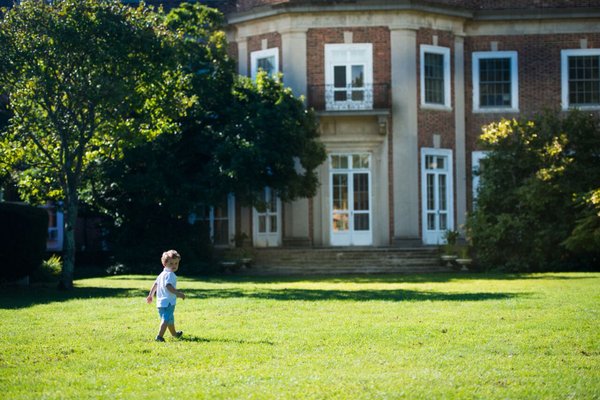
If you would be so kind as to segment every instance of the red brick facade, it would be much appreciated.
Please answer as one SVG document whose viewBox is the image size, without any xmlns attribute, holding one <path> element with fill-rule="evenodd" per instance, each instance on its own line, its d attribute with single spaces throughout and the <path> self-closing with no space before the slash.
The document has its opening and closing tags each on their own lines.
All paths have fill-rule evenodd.
<svg viewBox="0 0 600 400">
<path fill-rule="evenodd" d="M 324 55 L 325 44 L 329 44 L 344 43 L 344 32 L 352 32 L 353 43 L 372 43 L 373 47 L 373 84 L 389 83 L 391 80 L 391 68 L 390 57 L 391 53 L 390 44 L 390 33 L 388 27 L 369 27 L 359 28 L 354 27 L 350 28 L 339 28 L 309 29 L 307 33 L 307 75 L 308 85 L 325 85 L 325 64 Z"/>
<path fill-rule="evenodd" d="M 276 32 L 269 33 L 248 37 L 247 42 L 248 55 L 247 58 L 248 62 L 247 69 L 249 72 L 251 69 L 251 58 L 250 56 L 252 52 L 263 50 L 262 45 L 263 40 L 266 40 L 267 45 L 265 49 L 278 48 L 279 57 L 279 61 L 278 70 L 282 72 L 282 56 L 281 35 Z"/>
<path fill-rule="evenodd" d="M 390 2 L 295 0 L 280 1 L 240 0 L 237 4 L 237 10 L 247 12 L 260 5 L 274 13 L 265 19 L 279 14 L 293 20 L 297 14 L 299 21 L 310 26 L 306 29 L 306 78 L 308 106 L 323 111 L 312 99 L 323 102 L 322 88 L 325 84 L 325 45 L 348 43 L 370 43 L 373 47 L 373 85 L 392 85 L 392 38 L 391 29 L 406 29 L 410 32 L 402 37 L 402 45 L 409 43 L 413 30 L 416 36 L 414 55 L 416 70 L 416 114 L 407 116 L 417 121 L 406 124 L 397 117 L 407 118 L 406 114 L 395 109 L 403 95 L 413 98 L 413 93 L 403 93 L 401 88 L 392 93 L 393 101 L 385 107 L 373 106 L 374 111 L 381 108 L 389 110 L 387 144 L 388 182 L 389 243 L 394 241 L 394 228 L 405 216 L 395 214 L 398 201 L 407 201 L 393 198 L 402 195 L 397 188 L 410 183 L 397 181 L 402 166 L 394 165 L 400 153 L 407 161 L 402 141 L 396 142 L 398 137 L 417 135 L 417 154 L 410 155 L 409 164 L 417 170 L 419 187 L 409 188 L 414 193 L 419 192 L 419 234 L 423 235 L 421 213 L 421 149 L 438 147 L 452 151 L 454 181 L 454 221 L 459 221 L 457 202 L 466 200 L 467 211 L 472 203 L 472 152 L 480 149 L 477 142 L 482 126 L 501 119 L 526 117 L 546 109 L 561 111 L 561 50 L 574 49 L 600 49 L 600 28 L 594 28 L 593 21 L 599 21 L 598 17 L 586 17 L 589 8 L 600 16 L 600 0 L 434 0 L 403 3 L 406 8 L 431 7 L 410 15 L 410 10 L 396 10 L 400 25 L 393 27 L 394 20 L 390 18 L 390 25 L 382 24 L 384 12 L 376 7 Z M 473 110 L 473 52 L 511 51 L 517 54 L 518 110 L 509 112 L 485 112 Z M 450 87 L 450 107 L 421 106 L 421 61 L 420 50 L 422 45 L 432 45 L 449 49 Z M 268 40 L 268 48 L 278 47 L 282 68 L 281 36 L 276 32 L 265 33 L 247 38 L 248 54 L 261 48 L 263 39 Z M 513 34 L 507 30 L 507 24 L 513 23 L 510 14 L 518 19 L 519 29 L 527 27 L 529 15 L 533 34 Z M 313 210 L 317 203 L 310 201 L 309 237 L 313 238 L 313 229 L 319 229 L 319 224 L 312 220 Z M 313 12 L 317 15 L 320 10 L 331 11 L 312 26 L 306 13 Z M 350 8 L 344 9 L 348 4 L 358 7 L 373 7 L 372 13 L 366 11 L 363 19 Z M 538 33 L 554 31 L 553 22 L 549 23 L 548 15 L 555 15 L 557 25 L 566 24 L 556 31 L 585 33 Z M 463 75 L 465 87 L 459 87 L 463 93 L 456 93 L 456 67 Z M 450 16 L 437 26 L 437 18 L 443 14 L 461 13 L 460 22 Z M 456 45 L 463 43 L 462 65 L 456 66 Z M 577 25 L 578 18 L 584 18 L 591 32 L 580 29 Z M 346 11 L 349 24 L 343 27 L 340 16 Z M 293 10 L 302 5 L 312 9 L 296 14 Z M 511 33 L 493 36 L 479 33 L 494 31 Z M 457 120 L 457 110 L 464 113 L 464 119 Z M 321 87 L 321 92 L 310 94 L 313 87 Z M 464 99 L 464 104 L 456 104 L 457 96 Z M 410 57 L 404 48 L 400 54 L 404 57 Z M 397 132 L 407 126 L 411 132 Z M 464 136 L 456 134 L 464 126 Z M 459 154 L 465 157 L 457 164 Z M 457 165 L 462 169 L 457 176 Z M 409 28 L 402 26 L 407 20 Z M 411 20 L 407 15 L 418 16 Z M 332 27 L 325 25 L 330 20 Z M 328 10 L 329 5 L 337 8 Z"/>
</svg>

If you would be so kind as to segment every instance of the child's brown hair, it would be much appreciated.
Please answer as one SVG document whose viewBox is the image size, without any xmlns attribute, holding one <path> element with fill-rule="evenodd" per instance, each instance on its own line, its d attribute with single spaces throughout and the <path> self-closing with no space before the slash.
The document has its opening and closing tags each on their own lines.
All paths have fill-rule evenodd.
<svg viewBox="0 0 600 400">
<path fill-rule="evenodd" d="M 175 250 L 170 250 L 166 251 L 162 254 L 161 261 L 163 265 L 164 266 L 168 260 L 173 259 L 181 259 L 181 257 L 179 253 Z"/>
</svg>

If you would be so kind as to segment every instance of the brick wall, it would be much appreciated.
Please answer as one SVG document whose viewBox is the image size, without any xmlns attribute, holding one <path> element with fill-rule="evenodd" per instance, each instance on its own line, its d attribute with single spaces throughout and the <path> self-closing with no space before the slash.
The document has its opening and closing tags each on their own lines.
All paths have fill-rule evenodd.
<svg viewBox="0 0 600 400">
<path fill-rule="evenodd" d="M 307 33 L 307 75 L 308 85 L 325 85 L 325 79 L 324 50 L 326 44 L 344 43 L 344 32 L 352 32 L 353 36 L 353 43 L 372 43 L 373 47 L 373 76 L 374 84 L 386 84 L 391 82 L 391 60 L 390 33 L 388 27 L 368 27 L 366 28 L 355 27 L 351 28 L 339 28 L 309 29 Z"/>
<path fill-rule="evenodd" d="M 471 152 L 479 149 L 477 142 L 482 126 L 498 120 L 503 117 L 508 118 L 523 118 L 547 109 L 559 111 L 561 107 L 561 49 L 581 49 L 580 40 L 587 39 L 587 48 L 600 48 L 600 34 L 553 34 L 549 35 L 495 36 L 465 37 L 465 96 L 467 173 L 468 193 L 468 205 L 472 204 L 471 197 Z M 498 51 L 518 51 L 519 113 L 473 113 L 472 82 L 472 52 L 481 51 L 491 51 L 491 41 L 497 42 Z"/>
<path fill-rule="evenodd" d="M 441 135 L 441 147 L 455 149 L 454 132 L 455 118 L 454 111 L 455 107 L 454 102 L 454 84 L 453 80 L 454 64 L 454 35 L 450 32 L 431 30 L 433 29 L 420 29 L 417 33 L 417 48 L 415 49 L 417 60 L 417 91 L 418 115 L 418 140 L 419 148 L 424 147 L 433 147 L 433 135 L 437 134 Z M 445 47 L 450 49 L 450 67 L 451 89 L 451 111 L 441 110 L 434 110 L 421 107 L 421 95 L 420 86 L 422 82 L 421 72 L 420 45 L 433 45 L 433 37 L 435 34 L 438 38 L 438 46 Z"/>
<path fill-rule="evenodd" d="M 279 33 L 275 32 L 268 33 L 254 36 L 247 37 L 247 46 L 248 52 L 247 59 L 248 61 L 247 70 L 250 75 L 251 67 L 251 53 L 256 51 L 263 50 L 262 45 L 262 40 L 267 40 L 267 44 L 266 49 L 274 48 L 278 48 L 279 58 L 279 62 L 278 69 L 281 73 L 282 69 L 282 57 L 281 36 Z"/>
</svg>

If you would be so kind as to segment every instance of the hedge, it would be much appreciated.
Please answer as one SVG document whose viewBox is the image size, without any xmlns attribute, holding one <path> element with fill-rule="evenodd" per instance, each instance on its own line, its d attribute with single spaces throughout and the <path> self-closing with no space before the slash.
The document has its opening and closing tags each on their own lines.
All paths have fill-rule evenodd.
<svg viewBox="0 0 600 400">
<path fill-rule="evenodd" d="M 10 203 L 0 203 L 0 219 L 2 227 L 0 233 L 0 277 L 4 280 L 16 280 L 27 276 L 40 266 L 45 256 L 48 227 L 48 216 L 47 211 L 41 208 L 24 204 Z"/>
</svg>

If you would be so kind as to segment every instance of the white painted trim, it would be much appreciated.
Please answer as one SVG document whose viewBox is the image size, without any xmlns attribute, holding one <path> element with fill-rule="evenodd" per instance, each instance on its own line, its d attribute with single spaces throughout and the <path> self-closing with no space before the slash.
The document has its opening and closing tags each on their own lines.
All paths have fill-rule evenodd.
<svg viewBox="0 0 600 400">
<path fill-rule="evenodd" d="M 518 73 L 518 55 L 516 51 L 491 51 L 487 52 L 472 52 L 472 74 L 473 96 L 473 113 L 492 113 L 519 112 L 519 96 Z M 479 88 L 480 84 L 479 79 L 479 60 L 484 59 L 489 59 L 492 58 L 509 58 L 511 61 L 511 107 L 480 107 L 479 100 Z"/>
<path fill-rule="evenodd" d="M 278 195 L 276 198 L 276 205 L 277 209 L 276 213 L 271 210 L 264 212 L 260 212 L 254 207 L 252 208 L 253 214 L 253 247 L 276 247 L 281 246 L 282 240 L 282 203 Z M 263 215 L 267 218 L 266 223 L 268 231 L 263 233 L 259 232 L 259 216 Z M 277 224 L 277 228 L 276 232 L 270 232 L 269 226 L 271 225 L 268 217 L 273 215 L 275 213 Z M 271 195 L 272 189 L 266 186 L 263 190 L 263 195 L 266 199 Z"/>
<path fill-rule="evenodd" d="M 443 156 L 447 157 L 446 184 L 447 188 L 446 193 L 447 215 L 447 229 L 451 230 L 455 229 L 454 224 L 454 214 L 455 210 L 454 193 L 454 170 L 453 151 L 449 149 L 421 148 L 421 160 L 420 164 L 421 172 L 421 210 L 422 232 L 422 239 L 425 244 L 441 244 L 444 231 L 439 231 L 435 240 L 428 238 L 426 234 L 427 226 L 427 191 L 426 156 L 432 155 L 435 156 Z M 429 235 L 433 236 L 434 234 Z"/>
<path fill-rule="evenodd" d="M 600 109 L 600 105 L 571 106 L 569 103 L 568 66 L 568 58 L 571 56 L 596 56 L 600 57 L 600 49 L 568 49 L 566 50 L 561 50 L 561 102 L 562 110 L 567 110 L 571 108 L 576 108 L 584 110 L 595 110 Z"/>
<path fill-rule="evenodd" d="M 279 48 L 270 48 L 263 50 L 255 51 L 251 53 L 251 78 L 255 81 L 258 71 L 258 66 L 257 68 L 258 60 L 271 57 L 274 57 L 274 66 L 275 68 L 272 74 L 275 78 L 279 72 Z"/>
<path fill-rule="evenodd" d="M 479 170 L 480 162 L 483 159 L 487 156 L 487 151 L 473 151 L 471 155 L 472 159 L 471 168 L 472 194 L 472 206 L 475 210 L 477 199 L 477 193 L 480 183 L 480 177 L 474 174 Z"/>
<path fill-rule="evenodd" d="M 420 76 L 421 104 L 422 108 L 427 108 L 445 110 L 451 110 L 451 90 L 450 67 L 450 49 L 445 47 L 428 45 L 420 45 Z M 432 103 L 427 103 L 425 97 L 425 53 L 441 54 L 443 57 L 444 79 L 444 104 Z"/>
</svg>

